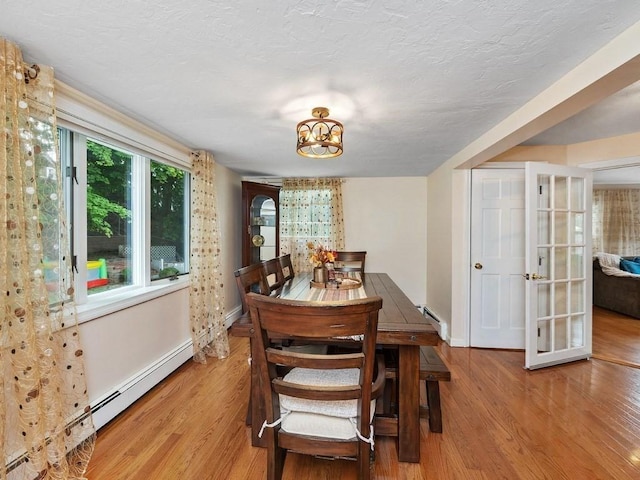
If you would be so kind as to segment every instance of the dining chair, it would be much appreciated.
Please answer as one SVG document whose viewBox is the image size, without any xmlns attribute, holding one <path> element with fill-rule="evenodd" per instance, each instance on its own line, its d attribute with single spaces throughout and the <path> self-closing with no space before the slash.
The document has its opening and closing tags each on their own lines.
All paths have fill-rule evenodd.
<svg viewBox="0 0 640 480">
<path fill-rule="evenodd" d="M 374 449 L 372 424 L 375 411 L 375 398 L 382 393 L 384 386 L 384 360 L 376 356 L 376 331 L 382 299 L 377 297 L 339 302 L 316 303 L 256 295 L 249 293 L 247 298 L 254 329 L 255 353 L 262 394 L 266 417 L 259 436 L 266 435 L 267 455 L 267 480 L 281 480 L 287 451 L 322 457 L 348 457 L 357 459 L 358 480 L 370 480 Z M 340 354 L 303 354 L 271 347 L 272 339 L 291 335 L 312 342 L 332 340 L 353 345 L 354 350 Z"/>
<path fill-rule="evenodd" d="M 336 260 L 334 263 L 334 270 L 338 272 L 359 272 L 362 276 L 365 272 L 366 251 L 338 251 Z"/>
<path fill-rule="evenodd" d="M 295 273 L 293 267 L 290 254 L 285 254 L 278 257 L 280 262 L 283 273 L 284 284 L 285 283 L 291 280 L 295 277 Z"/>
<path fill-rule="evenodd" d="M 271 294 L 279 295 L 284 285 L 284 277 L 282 267 L 279 258 L 274 258 L 262 261 L 262 265 L 264 269 L 267 280 L 267 283 Z"/>
<path fill-rule="evenodd" d="M 247 266 L 234 271 L 234 275 L 236 279 L 236 283 L 241 296 L 242 306 L 242 313 L 248 312 L 248 307 L 246 301 L 246 296 L 250 291 L 264 295 L 269 295 L 270 291 L 264 267 L 259 263 Z"/>
</svg>

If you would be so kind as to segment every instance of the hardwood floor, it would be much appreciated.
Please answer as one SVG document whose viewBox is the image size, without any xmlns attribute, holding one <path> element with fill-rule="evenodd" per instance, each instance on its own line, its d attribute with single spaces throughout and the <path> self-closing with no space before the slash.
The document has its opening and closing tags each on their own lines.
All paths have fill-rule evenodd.
<svg viewBox="0 0 640 480">
<path fill-rule="evenodd" d="M 592 345 L 594 358 L 600 359 L 640 368 L 640 319 L 631 317 L 598 307 L 593 307 L 593 338 Z"/>
<path fill-rule="evenodd" d="M 430 433 L 426 420 L 421 420 L 421 464 L 398 463 L 394 441 L 388 438 L 376 439 L 375 479 L 438 479 L 604 479 L 628 480 L 640 478 L 640 369 L 595 359 L 533 371 L 523 370 L 524 356 L 522 352 L 447 347 L 445 343 L 438 348 L 452 373 L 452 381 L 441 385 L 444 433 Z M 88 473 L 89 480 L 208 480 L 249 480 L 265 478 L 266 451 L 250 446 L 250 429 L 244 425 L 249 389 L 248 340 L 231 336 L 232 355 L 226 360 L 211 360 L 205 365 L 188 362 L 129 409 L 98 432 L 98 440 Z M 355 479 L 355 463 L 347 461 L 332 461 L 289 455 L 285 468 L 284 479 Z"/>
</svg>

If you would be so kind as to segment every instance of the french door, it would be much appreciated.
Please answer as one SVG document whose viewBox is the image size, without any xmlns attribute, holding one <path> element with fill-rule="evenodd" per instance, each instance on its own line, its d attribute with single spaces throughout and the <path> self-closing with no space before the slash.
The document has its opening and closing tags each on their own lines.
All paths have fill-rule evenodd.
<svg viewBox="0 0 640 480">
<path fill-rule="evenodd" d="M 591 357 L 592 324 L 591 309 L 591 195 L 592 189 L 591 172 L 583 169 L 528 161 L 525 167 L 526 234 L 525 279 L 526 331 L 525 368 L 533 369 Z"/>
</svg>

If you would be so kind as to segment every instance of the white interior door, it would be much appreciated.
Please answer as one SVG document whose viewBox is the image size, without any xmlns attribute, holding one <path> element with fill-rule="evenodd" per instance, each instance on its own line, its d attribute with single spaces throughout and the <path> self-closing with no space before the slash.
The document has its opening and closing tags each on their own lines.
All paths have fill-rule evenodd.
<svg viewBox="0 0 640 480">
<path fill-rule="evenodd" d="M 584 169 L 533 162 L 528 162 L 525 167 L 526 185 L 526 223 L 527 227 L 526 264 L 526 337 L 525 368 L 532 369 L 591 357 L 592 322 L 591 311 L 591 195 L 592 189 L 591 172 Z"/>
<path fill-rule="evenodd" d="M 475 347 L 525 349 L 525 280 L 523 276 L 525 265 L 525 169 L 501 169 L 472 169 L 471 216 L 471 287 L 470 345 Z"/>
</svg>

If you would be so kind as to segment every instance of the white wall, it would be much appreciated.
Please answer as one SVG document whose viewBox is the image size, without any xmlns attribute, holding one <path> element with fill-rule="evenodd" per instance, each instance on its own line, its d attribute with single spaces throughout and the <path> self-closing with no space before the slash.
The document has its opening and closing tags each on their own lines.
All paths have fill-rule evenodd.
<svg viewBox="0 0 640 480">
<path fill-rule="evenodd" d="M 225 308 L 228 317 L 239 316 L 241 307 L 240 295 L 237 289 L 233 272 L 242 266 L 242 248 L 241 244 L 242 224 L 242 199 L 241 176 L 226 167 L 217 165 L 216 174 L 219 226 L 221 233 L 221 247 L 223 254 L 222 267 L 223 271 L 225 299 Z"/>
<path fill-rule="evenodd" d="M 347 178 L 342 186 L 345 230 L 345 250 L 367 250 L 366 270 L 370 272 L 386 272 L 417 306 L 426 303 L 427 205 L 427 177 L 386 177 L 384 178 Z"/>
<path fill-rule="evenodd" d="M 85 367 L 89 395 L 92 402 L 110 392 L 113 388 L 117 387 L 179 345 L 190 338 L 188 319 L 189 304 L 187 288 L 109 315 L 85 322 L 80 325 L 80 334 L 85 356 Z"/>
<path fill-rule="evenodd" d="M 440 322 L 440 333 L 444 340 L 453 346 L 464 346 L 468 324 L 469 260 L 468 240 L 473 233 L 469 231 L 469 170 L 455 170 L 449 165 L 444 165 L 428 176 L 428 198 L 427 229 L 428 233 L 427 248 L 427 262 L 428 268 L 426 296 L 426 303 L 430 310 Z"/>
<path fill-rule="evenodd" d="M 447 325 L 446 332 L 450 331 L 451 312 L 452 244 L 451 232 L 452 226 L 451 220 L 452 212 L 451 208 L 452 196 L 452 174 L 450 169 L 441 168 L 437 170 L 428 177 L 428 211 L 426 215 L 428 232 L 427 247 L 428 277 L 427 275 L 426 302 L 429 309 L 441 323 Z"/>
<path fill-rule="evenodd" d="M 151 377 L 151 383 L 147 382 L 144 388 L 148 388 L 181 363 L 189 359 L 193 350 L 183 346 L 190 341 L 189 314 L 189 289 L 185 288 L 167 295 L 81 324 L 80 329 L 81 340 L 85 354 L 86 377 L 90 402 L 94 403 L 136 377 L 145 376 L 147 371 L 166 359 L 167 355 L 182 347 L 181 353 Z M 229 323 L 239 313 L 238 306 L 240 302 L 233 273 L 241 263 L 241 188 L 240 177 L 229 169 L 218 165 L 216 171 L 219 226 L 221 233 L 221 248 L 224 253 L 222 266 L 224 283 L 225 306 Z M 136 391 L 136 397 L 123 400 L 115 411 L 110 412 L 110 416 L 115 415 L 145 391 Z M 101 412 L 98 426 L 105 422 Z"/>
</svg>

